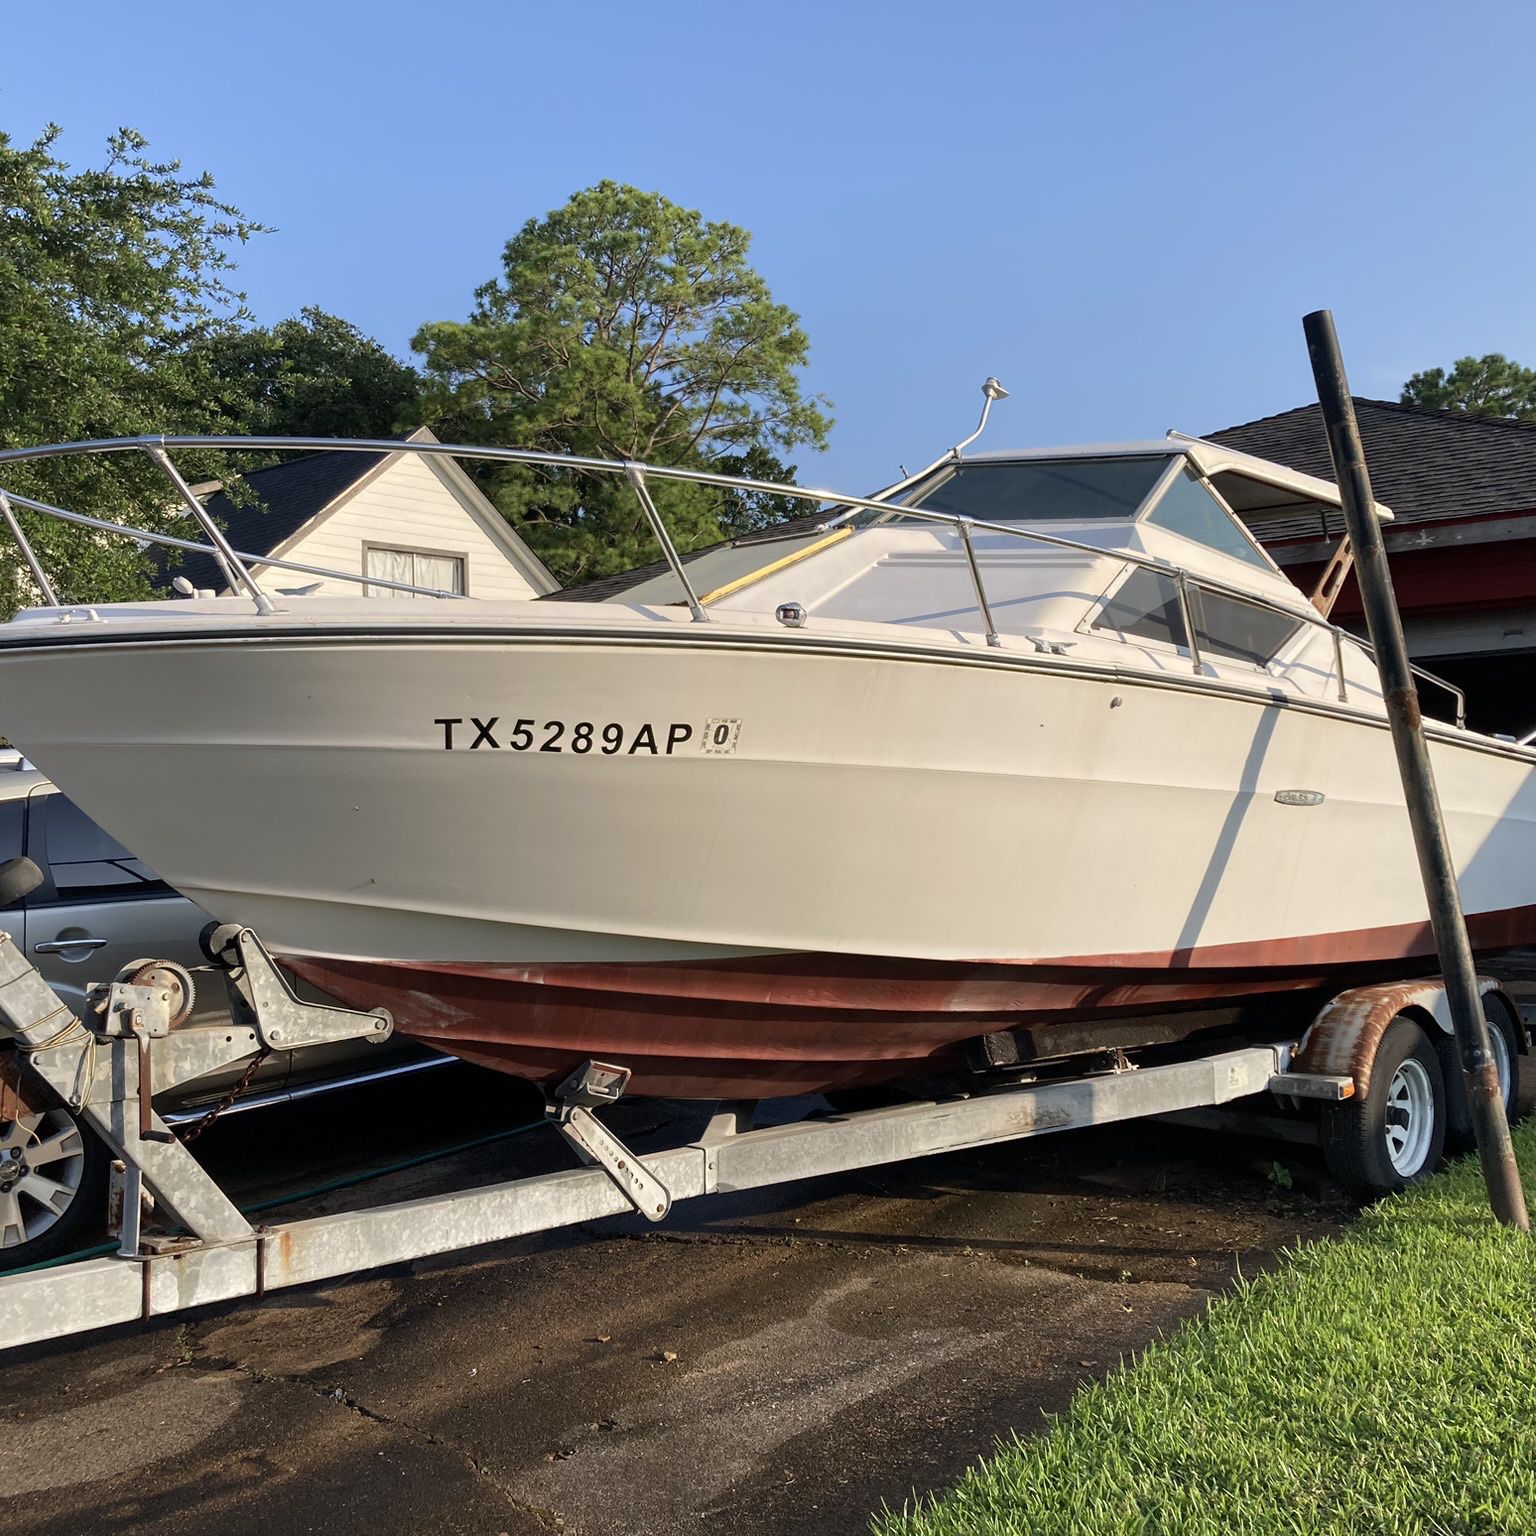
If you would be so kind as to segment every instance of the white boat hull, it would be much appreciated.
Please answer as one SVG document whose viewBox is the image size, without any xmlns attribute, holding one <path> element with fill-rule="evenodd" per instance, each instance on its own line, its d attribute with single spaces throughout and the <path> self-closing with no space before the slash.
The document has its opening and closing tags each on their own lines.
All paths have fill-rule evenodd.
<svg viewBox="0 0 1536 1536">
<path fill-rule="evenodd" d="M 87 810 L 176 887 L 222 919 L 250 924 L 299 969 L 350 1000 L 384 1002 L 404 1028 L 478 1059 L 546 1077 L 584 1056 L 629 1050 L 642 1091 L 763 1092 L 890 1076 L 939 1059 L 960 1040 L 1023 1022 L 1207 1005 L 1421 965 L 1432 949 L 1388 731 L 1381 717 L 1183 676 L 1096 670 L 1065 659 L 882 639 L 875 625 L 817 637 L 753 622 L 687 627 L 543 604 L 457 626 L 401 622 L 385 635 L 273 621 L 72 631 L 64 642 L 0 647 L 0 727 Z M 1465 902 L 1482 950 L 1536 939 L 1536 799 L 1530 754 L 1461 733 L 1431 748 Z"/>
</svg>

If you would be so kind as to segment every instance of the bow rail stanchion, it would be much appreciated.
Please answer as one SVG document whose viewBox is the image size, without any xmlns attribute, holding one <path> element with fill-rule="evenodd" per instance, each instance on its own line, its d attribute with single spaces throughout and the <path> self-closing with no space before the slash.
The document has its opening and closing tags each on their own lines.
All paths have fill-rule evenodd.
<svg viewBox="0 0 1536 1536">
<path fill-rule="evenodd" d="M 39 589 L 45 603 L 51 607 L 58 606 L 57 596 L 31 544 L 27 539 L 15 514 L 11 499 L 4 490 L 0 488 L 0 513 L 30 572 Z"/>
<path fill-rule="evenodd" d="M 1422 722 L 1422 716 L 1361 441 L 1331 311 L 1323 310 L 1305 315 L 1303 323 L 1368 626 L 1376 659 L 1468 1096 L 1472 1122 L 1491 1206 L 1500 1222 L 1528 1231 L 1529 1223 L 1497 1071 L 1483 1010 L 1454 868 Z"/>
<path fill-rule="evenodd" d="M 163 445 L 153 445 L 145 448 L 145 452 L 167 478 L 194 519 L 203 528 L 213 547 L 214 555 L 232 591 L 238 591 L 243 585 L 254 602 L 258 613 L 269 616 L 274 610 L 273 604 L 228 542 L 221 530 L 174 464 Z"/>
</svg>

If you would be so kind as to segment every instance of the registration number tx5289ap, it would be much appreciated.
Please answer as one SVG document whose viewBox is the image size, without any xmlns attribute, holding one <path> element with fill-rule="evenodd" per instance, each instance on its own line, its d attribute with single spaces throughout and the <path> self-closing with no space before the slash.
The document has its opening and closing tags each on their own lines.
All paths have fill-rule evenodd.
<svg viewBox="0 0 1536 1536">
<path fill-rule="evenodd" d="M 585 754 L 671 756 L 688 749 L 714 755 L 729 755 L 735 752 L 741 728 L 740 718 L 710 717 L 700 726 L 684 721 L 628 723 L 615 721 L 601 722 L 523 717 L 512 720 L 494 715 L 487 717 L 435 717 L 434 724 L 442 728 L 442 749 Z"/>
</svg>

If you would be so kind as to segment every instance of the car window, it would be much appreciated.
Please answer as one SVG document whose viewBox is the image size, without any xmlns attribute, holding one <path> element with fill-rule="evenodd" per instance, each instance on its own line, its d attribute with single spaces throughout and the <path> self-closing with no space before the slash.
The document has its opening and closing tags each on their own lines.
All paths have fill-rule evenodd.
<svg viewBox="0 0 1536 1536">
<path fill-rule="evenodd" d="M 41 803 L 44 832 L 42 842 L 58 901 L 63 902 L 136 897 L 168 894 L 169 888 L 157 876 L 61 793 L 46 796 Z"/>
<path fill-rule="evenodd" d="M 23 838 L 24 832 L 25 801 L 20 798 L 0 802 L 0 861 L 20 856 L 24 850 Z M 12 906 L 21 906 L 19 898 Z"/>
</svg>

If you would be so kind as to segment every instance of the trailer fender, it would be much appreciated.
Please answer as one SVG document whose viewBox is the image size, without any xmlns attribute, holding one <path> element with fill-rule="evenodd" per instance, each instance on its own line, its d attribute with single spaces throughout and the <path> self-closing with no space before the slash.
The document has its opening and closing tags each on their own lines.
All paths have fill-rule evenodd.
<svg viewBox="0 0 1536 1536">
<path fill-rule="evenodd" d="M 1416 1018 L 1432 1036 L 1437 1032 L 1449 1036 L 1454 1034 L 1444 983 L 1436 978 L 1359 987 L 1338 995 L 1322 1008 L 1292 1054 L 1290 1069 L 1293 1074 L 1352 1077 L 1356 1094 L 1362 1096 L 1369 1092 L 1372 1066 L 1383 1034 L 1395 1018 L 1405 1013 Z M 1495 978 L 1478 977 L 1479 992 L 1486 1002 L 1491 998 L 1517 1025 L 1516 1035 L 1522 1054 L 1530 1048 L 1521 1016 Z"/>
</svg>

